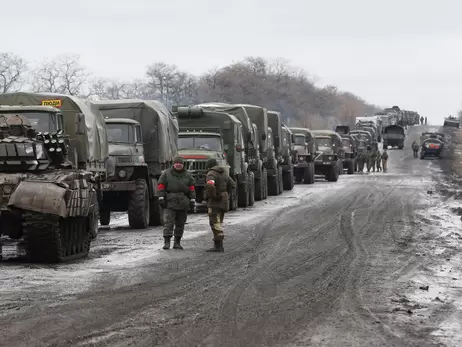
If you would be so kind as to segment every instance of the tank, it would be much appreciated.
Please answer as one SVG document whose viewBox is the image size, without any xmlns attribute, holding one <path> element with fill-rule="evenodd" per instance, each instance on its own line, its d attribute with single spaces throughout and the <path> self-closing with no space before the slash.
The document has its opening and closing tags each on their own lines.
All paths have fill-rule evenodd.
<svg viewBox="0 0 462 347">
<path fill-rule="evenodd" d="M 46 106 L 0 106 L 0 237 L 0 256 L 3 241 L 18 241 L 17 245 L 24 248 L 29 261 L 38 262 L 59 262 L 85 257 L 89 252 L 91 240 L 96 237 L 98 222 L 98 197 L 100 193 L 98 181 L 92 172 L 76 168 L 68 156 L 70 136 L 60 128 L 63 123 L 62 114 L 57 108 Z M 33 121 L 35 127 L 49 131 L 39 133 L 32 126 Z"/>
<path fill-rule="evenodd" d="M 460 124 L 460 122 L 459 118 L 453 116 L 449 116 L 444 119 L 444 127 L 450 127 L 459 128 Z"/>
</svg>

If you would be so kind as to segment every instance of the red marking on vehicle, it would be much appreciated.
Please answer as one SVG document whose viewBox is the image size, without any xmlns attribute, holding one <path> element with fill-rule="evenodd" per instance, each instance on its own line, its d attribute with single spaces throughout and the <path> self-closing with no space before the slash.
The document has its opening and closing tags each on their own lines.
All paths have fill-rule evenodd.
<svg viewBox="0 0 462 347">
<path fill-rule="evenodd" d="M 208 156 L 200 155 L 183 155 L 182 157 L 185 159 L 206 159 L 210 158 Z"/>
<path fill-rule="evenodd" d="M 215 181 L 213 180 L 209 180 L 208 179 L 207 184 L 214 185 L 215 183 Z"/>
<path fill-rule="evenodd" d="M 194 186 L 190 186 L 189 189 L 190 191 L 194 191 L 195 189 L 195 187 Z"/>
<path fill-rule="evenodd" d="M 163 184 L 158 184 L 158 190 L 164 189 L 167 187 Z"/>
</svg>

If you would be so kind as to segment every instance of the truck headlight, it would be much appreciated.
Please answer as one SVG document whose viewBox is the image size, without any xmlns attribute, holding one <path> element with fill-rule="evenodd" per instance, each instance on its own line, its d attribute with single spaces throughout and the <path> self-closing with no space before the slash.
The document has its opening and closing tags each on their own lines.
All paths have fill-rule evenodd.
<svg viewBox="0 0 462 347">
<path fill-rule="evenodd" d="M 306 160 L 305 159 L 305 157 L 303 156 L 299 156 L 299 160 L 302 161 Z"/>
<path fill-rule="evenodd" d="M 122 178 L 126 177 L 126 171 L 122 170 L 121 169 L 118 173 L 119 177 Z"/>
</svg>

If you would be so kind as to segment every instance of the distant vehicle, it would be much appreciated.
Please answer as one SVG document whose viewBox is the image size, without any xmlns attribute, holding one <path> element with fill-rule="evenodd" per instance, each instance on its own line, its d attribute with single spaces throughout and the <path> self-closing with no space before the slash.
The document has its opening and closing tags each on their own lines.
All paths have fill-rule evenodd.
<svg viewBox="0 0 462 347">
<path fill-rule="evenodd" d="M 383 136 L 383 148 L 387 150 L 388 146 L 394 147 L 398 147 L 398 149 L 404 149 L 405 132 L 403 127 L 398 125 L 390 125 L 385 128 Z"/>
<path fill-rule="evenodd" d="M 444 127 L 452 127 L 459 128 L 460 126 L 460 121 L 458 117 L 452 116 L 448 116 L 450 117 L 446 117 L 444 121 Z"/>
<path fill-rule="evenodd" d="M 424 140 L 421 144 L 421 146 L 420 159 L 424 159 L 426 157 L 438 157 L 440 160 L 441 158 L 444 147 L 444 144 L 440 137 L 439 138 L 436 134 L 432 134 L 432 135 Z"/>
</svg>

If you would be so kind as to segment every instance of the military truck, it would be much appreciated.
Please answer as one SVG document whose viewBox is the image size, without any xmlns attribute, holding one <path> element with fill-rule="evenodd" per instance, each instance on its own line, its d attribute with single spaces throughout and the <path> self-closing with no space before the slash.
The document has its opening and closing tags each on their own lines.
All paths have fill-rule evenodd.
<svg viewBox="0 0 462 347">
<path fill-rule="evenodd" d="M 218 111 L 224 112 L 234 116 L 241 122 L 244 132 L 244 146 L 246 162 L 248 163 L 248 169 L 254 173 L 255 200 L 258 201 L 266 199 L 268 194 L 267 183 L 267 168 L 262 164 L 260 144 L 259 138 L 261 137 L 256 125 L 254 125 L 250 119 L 246 108 L 241 105 L 236 105 L 212 102 L 213 103 L 203 103 L 195 106 L 201 107 L 205 110 Z M 244 181 L 240 183 L 245 185 Z"/>
<path fill-rule="evenodd" d="M 311 130 L 307 128 L 295 127 L 290 127 L 289 130 L 293 133 L 295 146 L 294 145 L 296 161 L 294 165 L 294 174 L 296 183 L 312 184 L 315 183 L 315 165 L 314 160 L 316 152 L 315 145 L 315 137 Z"/>
<path fill-rule="evenodd" d="M 373 142 L 373 138 L 370 133 L 371 132 L 366 131 L 361 129 L 362 130 L 356 129 L 354 129 L 350 131 L 351 136 L 352 135 L 357 135 L 360 139 L 364 139 L 366 142 L 366 146 L 372 146 L 374 141 Z"/>
<path fill-rule="evenodd" d="M 186 161 L 188 170 L 192 173 L 196 183 L 196 201 L 200 203 L 205 202 L 204 196 L 206 169 L 206 163 L 210 158 L 214 158 L 226 169 L 228 173 L 237 183 L 237 190 L 230 195 L 230 210 L 236 210 L 238 206 L 243 207 L 252 206 L 254 202 L 254 173 L 248 169 L 248 164 L 245 160 L 243 127 L 241 122 L 233 115 L 220 111 L 215 111 L 196 106 L 174 106 L 171 111 L 178 116 L 180 129 L 179 136 L 179 153 Z"/>
<path fill-rule="evenodd" d="M 91 241 L 97 236 L 98 220 L 98 202 L 101 198 L 101 183 L 105 181 L 107 174 L 113 172 L 113 164 L 109 158 L 105 123 L 101 114 L 76 97 L 56 94 L 22 93 L 9 93 L 0 95 L 0 165 L 0 184 L 2 192 L 0 223 L 0 236 L 6 236 L 11 240 L 17 240 L 25 249 L 28 260 L 35 262 L 61 262 L 85 257 L 89 253 Z M 40 106 L 51 104 L 57 107 Z M 17 104 L 25 106 L 4 106 Z"/>
<path fill-rule="evenodd" d="M 292 190 L 294 186 L 294 166 L 298 161 L 294 147 L 295 141 L 294 137 L 292 133 L 286 125 L 281 124 L 282 132 L 282 155 L 283 161 L 281 165 L 283 169 L 283 190 Z"/>
<path fill-rule="evenodd" d="M 342 168 L 347 171 L 348 174 L 352 174 L 356 171 L 357 163 L 357 153 L 358 155 L 357 146 L 357 142 L 355 138 L 351 135 L 347 134 L 342 134 L 342 145 L 344 154 L 344 158 L 342 162 L 343 164 Z"/>
<path fill-rule="evenodd" d="M 177 152 L 178 121 L 163 104 L 157 101 L 130 99 L 125 100 L 105 100 L 91 102 L 104 115 L 108 130 L 110 155 L 115 159 L 116 165 L 115 174 L 111 176 L 103 186 L 103 198 L 100 208 L 100 223 L 107 226 L 110 222 L 110 211 L 128 212 L 129 226 L 136 229 L 144 229 L 150 225 L 154 226 L 162 224 L 161 208 L 158 202 L 157 183 L 162 171 L 170 167 Z"/>
<path fill-rule="evenodd" d="M 370 117 L 356 117 L 356 123 L 355 128 L 361 128 L 370 127 L 374 129 L 375 135 L 375 141 L 380 142 L 382 141 L 381 135 L 382 133 L 382 122 L 380 118 L 381 117 L 374 116 Z"/>
<path fill-rule="evenodd" d="M 315 173 L 318 175 L 324 175 L 326 180 L 336 182 L 343 169 L 343 161 L 344 155 L 342 145 L 342 137 L 337 133 L 330 130 L 313 130 L 312 132 L 315 138 L 316 151 L 315 164 Z"/>
<path fill-rule="evenodd" d="M 398 147 L 400 149 L 404 149 L 405 132 L 403 127 L 398 125 L 390 125 L 385 128 L 385 131 L 383 137 L 383 148 L 387 150 L 388 146 L 394 147 Z"/>
</svg>

